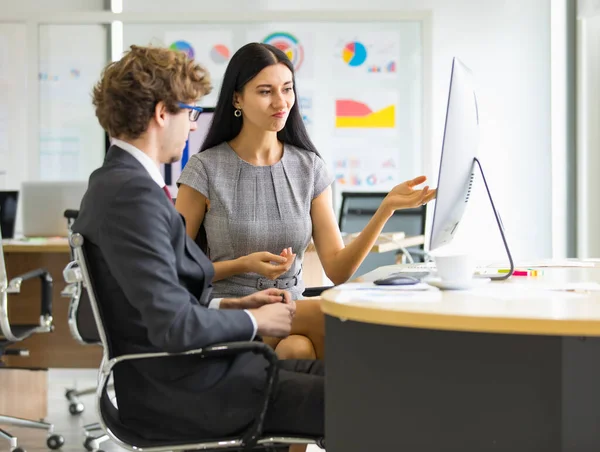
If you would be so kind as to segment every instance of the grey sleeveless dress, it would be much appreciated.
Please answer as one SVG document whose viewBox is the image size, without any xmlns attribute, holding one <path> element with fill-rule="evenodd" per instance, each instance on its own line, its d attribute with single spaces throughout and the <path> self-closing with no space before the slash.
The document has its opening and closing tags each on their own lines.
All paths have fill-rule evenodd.
<svg viewBox="0 0 600 452">
<path fill-rule="evenodd" d="M 290 247 L 297 256 L 291 269 L 273 282 L 256 273 L 245 273 L 214 282 L 213 294 L 215 298 L 245 296 L 270 287 L 275 287 L 288 290 L 294 299 L 301 299 L 304 288 L 301 271 L 304 254 L 312 235 L 312 223 L 310 214 L 311 202 L 334 181 L 323 160 L 312 152 L 285 145 L 282 160 L 270 166 L 255 166 L 241 159 L 226 142 L 190 157 L 177 183 L 187 185 L 201 193 L 210 201 L 210 208 L 205 215 L 204 224 L 207 236 L 209 258 L 214 262 L 230 260 L 256 252 L 267 251 L 279 255 L 284 248 Z"/>
</svg>

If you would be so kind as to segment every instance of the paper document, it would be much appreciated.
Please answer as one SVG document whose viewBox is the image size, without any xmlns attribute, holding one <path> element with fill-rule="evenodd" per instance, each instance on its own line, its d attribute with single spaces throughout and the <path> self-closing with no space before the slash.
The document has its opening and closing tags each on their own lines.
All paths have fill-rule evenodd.
<svg viewBox="0 0 600 452">
<path fill-rule="evenodd" d="M 359 290 L 345 290 L 336 297 L 336 302 L 345 303 L 423 303 L 438 302 L 442 300 L 441 291 L 437 290 L 407 291 L 397 291 L 375 290 L 361 289 Z"/>
<path fill-rule="evenodd" d="M 337 286 L 336 289 L 343 290 L 369 290 L 373 291 L 396 292 L 416 291 L 431 290 L 435 291 L 439 289 L 424 283 L 420 283 L 408 285 L 376 285 L 371 282 L 353 282 L 351 283 L 347 283 Z"/>
<path fill-rule="evenodd" d="M 565 284 L 562 290 L 560 285 L 554 287 L 541 285 L 539 286 L 525 286 L 514 284 L 492 284 L 493 290 L 488 286 L 487 288 L 476 288 L 469 291 L 470 294 L 479 298 L 487 298 L 501 301 L 514 302 L 518 299 L 518 302 L 539 302 L 545 304 L 557 300 L 586 297 L 590 293 L 582 291 L 564 290 Z"/>
<path fill-rule="evenodd" d="M 437 302 L 441 300 L 441 291 L 435 287 L 422 283 L 411 285 L 386 286 L 376 285 L 371 282 L 359 282 L 357 283 L 347 283 L 336 287 L 337 290 L 341 290 L 341 294 L 335 300 L 339 302 L 380 303 L 388 303 Z"/>
<path fill-rule="evenodd" d="M 594 263 L 590 261 L 560 259 L 549 260 L 545 260 L 524 262 L 517 262 L 514 267 L 523 268 L 587 268 L 594 267 Z"/>
<path fill-rule="evenodd" d="M 547 290 L 560 291 L 584 293 L 589 292 L 600 292 L 600 284 L 593 282 L 579 282 L 577 283 L 565 283 L 547 287 Z"/>
</svg>

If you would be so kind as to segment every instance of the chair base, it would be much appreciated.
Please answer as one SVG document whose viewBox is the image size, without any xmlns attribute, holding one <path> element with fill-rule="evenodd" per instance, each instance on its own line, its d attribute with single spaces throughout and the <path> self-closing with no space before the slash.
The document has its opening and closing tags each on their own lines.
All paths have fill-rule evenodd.
<svg viewBox="0 0 600 452">
<path fill-rule="evenodd" d="M 108 435 L 104 431 L 99 423 L 94 423 L 92 424 L 88 424 L 83 426 L 86 438 L 83 445 L 86 450 L 90 452 L 100 452 L 100 444 L 110 439 Z M 94 436 L 92 432 L 100 432 L 98 436 Z"/>
<path fill-rule="evenodd" d="M 96 386 L 80 390 L 72 389 L 67 389 L 65 393 L 65 397 L 69 402 L 69 410 L 70 414 L 75 415 L 79 415 L 85 411 L 85 405 L 78 398 L 87 395 L 94 395 L 97 390 Z M 109 385 L 107 389 L 113 389 L 115 385 Z"/>
<path fill-rule="evenodd" d="M 52 424 L 9 416 L 0 415 L 0 424 L 5 425 L 44 430 L 48 430 L 48 435 L 46 443 L 47 447 L 53 450 L 58 450 L 63 446 L 65 441 L 63 437 L 54 433 L 54 427 Z M 17 438 L 6 431 L 0 428 L 0 437 L 9 441 L 10 452 L 25 452 L 24 449 L 18 447 Z"/>
<path fill-rule="evenodd" d="M 80 403 L 79 397 L 87 395 L 93 395 L 96 391 L 96 387 L 91 387 L 83 390 L 67 389 L 65 395 L 66 398 L 69 402 L 69 411 L 71 415 L 78 415 L 84 412 L 85 406 L 81 401 Z"/>
</svg>

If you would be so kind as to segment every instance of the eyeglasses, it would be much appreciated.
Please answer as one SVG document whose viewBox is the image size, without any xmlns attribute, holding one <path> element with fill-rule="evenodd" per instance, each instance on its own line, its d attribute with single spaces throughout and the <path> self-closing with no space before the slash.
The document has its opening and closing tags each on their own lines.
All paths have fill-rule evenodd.
<svg viewBox="0 0 600 452">
<path fill-rule="evenodd" d="M 189 117 L 190 121 L 194 122 L 196 121 L 203 110 L 203 108 L 196 106 L 186 104 L 179 102 L 177 107 L 183 108 L 190 109 L 189 113 Z"/>
</svg>

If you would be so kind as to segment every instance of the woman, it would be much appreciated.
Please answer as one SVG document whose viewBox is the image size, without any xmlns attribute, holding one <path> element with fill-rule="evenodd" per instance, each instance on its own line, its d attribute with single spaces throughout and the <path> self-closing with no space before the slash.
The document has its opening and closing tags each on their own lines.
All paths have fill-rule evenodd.
<svg viewBox="0 0 600 452">
<path fill-rule="evenodd" d="M 423 204 L 434 198 L 435 190 L 413 188 L 427 180 L 423 176 L 396 186 L 386 197 L 368 224 L 358 237 L 345 247 L 333 212 L 331 184 L 333 179 L 307 133 L 297 104 L 293 65 L 283 52 L 268 44 L 250 43 L 238 50 L 232 58 L 227 68 L 211 126 L 199 153 L 190 158 L 180 177 L 176 208 L 185 217 L 187 233 L 195 239 L 201 226 L 205 227 L 209 255 L 215 266 L 214 297 L 235 297 L 247 295 L 268 286 L 289 290 L 295 300 L 301 299 L 304 288 L 301 269 L 304 251 L 312 238 L 326 274 L 335 285 L 345 282 L 352 276 L 369 252 L 388 219 L 397 209 L 412 208 Z M 318 299 L 305 299 L 298 303 L 291 335 L 280 343 L 270 340 L 281 358 L 323 358 L 324 321 Z"/>
</svg>

